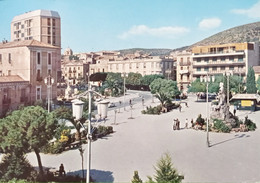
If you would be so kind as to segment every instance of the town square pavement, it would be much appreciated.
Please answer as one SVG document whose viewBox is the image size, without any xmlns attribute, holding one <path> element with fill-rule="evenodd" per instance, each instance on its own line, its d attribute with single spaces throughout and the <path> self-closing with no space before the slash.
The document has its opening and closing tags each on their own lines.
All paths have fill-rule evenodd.
<svg viewBox="0 0 260 183">
<path fill-rule="evenodd" d="M 101 125 L 112 125 L 115 132 L 107 136 L 92 143 L 91 175 L 96 181 L 103 182 L 131 182 L 135 170 L 137 170 L 141 179 L 146 182 L 148 176 L 153 176 L 155 172 L 154 167 L 164 153 L 169 153 L 175 168 L 184 176 L 183 182 L 255 182 L 260 181 L 260 130 L 258 129 L 252 132 L 234 132 L 226 134 L 209 132 L 211 148 L 206 146 L 206 132 L 192 129 L 184 129 L 185 123 L 185 119 L 187 118 L 191 127 L 190 120 L 195 120 L 199 114 L 206 118 L 206 102 L 196 102 L 196 95 L 191 95 L 184 101 L 189 103 L 187 108 L 182 102 L 182 112 L 176 109 L 170 112 L 159 115 L 147 115 L 141 114 L 141 110 L 147 106 L 155 106 L 159 104 L 158 100 L 150 98 L 145 99 L 144 107 L 137 99 L 143 94 L 132 92 L 126 96 L 126 100 L 132 99 L 133 106 L 132 115 L 133 119 L 128 119 L 131 115 L 130 107 L 126 105 L 126 111 L 121 108 L 119 113 L 116 114 L 116 124 L 112 124 L 115 122 L 115 114 L 114 110 L 108 111 L 108 119 Z M 49 155 L 41 154 L 42 162 L 45 167 L 49 167 L 58 168 L 61 163 L 63 163 L 66 171 L 72 174 L 81 174 L 81 157 L 78 150 L 74 149 L 58 155 Z M 237 115 L 243 120 L 247 114 L 250 120 L 251 119 L 260 127 L 260 112 L 237 111 Z M 181 130 L 176 131 L 172 131 L 173 119 L 178 118 L 181 122 Z M 36 157 L 34 153 L 29 153 L 27 157 L 33 166 L 38 166 Z M 84 167 L 86 167 L 86 160 L 87 144 L 85 146 Z M 118 101 L 118 98 L 110 98 L 110 101 Z"/>
</svg>

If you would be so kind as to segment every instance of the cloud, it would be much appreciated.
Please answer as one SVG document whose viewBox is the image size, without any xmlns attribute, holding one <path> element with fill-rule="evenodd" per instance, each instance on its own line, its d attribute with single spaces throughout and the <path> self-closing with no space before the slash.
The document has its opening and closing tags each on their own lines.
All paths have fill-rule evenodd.
<svg viewBox="0 0 260 183">
<path fill-rule="evenodd" d="M 232 9 L 231 11 L 232 13 L 237 14 L 245 15 L 251 18 L 260 18 L 260 1 L 259 1 L 250 8 L 246 9 Z"/>
<path fill-rule="evenodd" d="M 220 20 L 222 19 L 216 18 L 207 18 L 209 19 L 204 19 L 200 21 L 199 26 L 200 29 L 205 30 L 214 29 L 220 26 L 222 21 Z"/>
<path fill-rule="evenodd" d="M 158 37 L 174 38 L 181 35 L 186 33 L 190 30 L 184 27 L 173 27 L 169 26 L 167 27 L 151 28 L 145 25 L 135 25 L 129 30 L 125 32 L 118 36 L 121 39 L 126 39 L 133 36 L 137 36 L 148 35 Z"/>
</svg>

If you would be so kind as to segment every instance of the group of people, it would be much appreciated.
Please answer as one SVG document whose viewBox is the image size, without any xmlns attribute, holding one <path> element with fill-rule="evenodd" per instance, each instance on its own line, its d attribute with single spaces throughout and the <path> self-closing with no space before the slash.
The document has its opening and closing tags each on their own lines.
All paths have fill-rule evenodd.
<svg viewBox="0 0 260 183">
<path fill-rule="evenodd" d="M 177 118 L 173 120 L 173 130 L 180 130 L 180 120 Z M 185 124 L 185 128 L 188 129 L 188 120 L 186 117 Z M 191 119 L 191 125 L 193 128 L 194 124 L 193 119 Z"/>
</svg>

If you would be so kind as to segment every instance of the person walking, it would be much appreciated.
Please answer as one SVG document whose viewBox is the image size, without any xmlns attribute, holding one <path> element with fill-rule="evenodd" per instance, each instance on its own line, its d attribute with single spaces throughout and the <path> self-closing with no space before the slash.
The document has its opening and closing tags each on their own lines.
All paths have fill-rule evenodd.
<svg viewBox="0 0 260 183">
<path fill-rule="evenodd" d="M 65 172 L 63 164 L 61 164 L 59 168 L 59 176 L 65 176 L 66 174 L 66 172 Z"/>
<path fill-rule="evenodd" d="M 236 113 L 237 107 L 238 106 L 234 105 L 234 110 L 233 113 L 235 117 L 236 115 Z"/>
<path fill-rule="evenodd" d="M 178 117 L 176 121 L 177 130 L 180 130 L 180 120 L 179 122 Z"/>
<path fill-rule="evenodd" d="M 185 128 L 188 129 L 188 119 L 186 117 L 185 124 Z"/>
<path fill-rule="evenodd" d="M 180 103 L 179 108 L 179 112 L 181 112 L 181 108 L 182 108 Z"/>
</svg>

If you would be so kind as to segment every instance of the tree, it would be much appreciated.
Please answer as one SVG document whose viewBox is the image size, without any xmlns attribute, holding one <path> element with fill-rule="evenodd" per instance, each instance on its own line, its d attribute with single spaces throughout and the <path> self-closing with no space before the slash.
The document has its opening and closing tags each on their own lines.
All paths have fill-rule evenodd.
<svg viewBox="0 0 260 183">
<path fill-rule="evenodd" d="M 149 86 L 152 94 L 156 94 L 155 95 L 160 101 L 162 105 L 163 106 L 164 106 L 166 102 L 179 95 L 180 95 L 180 92 L 177 86 L 177 82 L 170 80 L 169 80 L 158 78 L 159 79 L 155 79 Z"/>
<path fill-rule="evenodd" d="M 141 78 L 141 84 L 146 85 L 148 85 L 149 86 L 155 79 L 160 78 L 164 79 L 164 76 L 162 75 L 155 74 L 151 75 L 146 75 Z"/>
<path fill-rule="evenodd" d="M 155 169 L 156 175 L 155 173 L 154 179 L 155 177 L 156 182 L 161 183 L 180 183 L 184 177 L 178 174 L 178 172 L 173 166 L 171 158 L 169 154 L 167 153 L 165 153 L 157 163 Z M 152 178 L 151 177 L 147 177 L 149 178 L 149 182 L 153 182 Z"/>
<path fill-rule="evenodd" d="M 257 91 L 255 77 L 255 73 L 252 67 L 249 67 L 247 75 L 246 84 L 246 92 L 249 93 L 255 94 Z"/>
<path fill-rule="evenodd" d="M 43 168 L 40 155 L 40 149 L 47 145 L 49 141 L 53 138 L 58 123 L 53 112 L 48 114 L 46 110 L 39 106 L 30 106 L 24 108 L 20 110 L 13 111 L 10 115 L 0 121 L 0 127 L 3 131 L 2 135 L 0 139 L 0 147 L 4 153 L 15 153 L 13 154 L 26 153 L 32 151 L 34 151 L 36 155 L 38 161 L 40 177 L 40 180 L 43 180 Z"/>
<path fill-rule="evenodd" d="M 132 181 L 130 182 L 135 183 L 142 183 L 142 181 L 139 176 L 138 173 L 138 171 L 134 171 L 134 175 Z"/>
<path fill-rule="evenodd" d="M 120 73 L 108 73 L 106 79 L 107 80 L 103 83 L 102 88 L 103 90 L 108 89 L 111 91 L 111 96 L 117 96 L 123 93 L 123 80 Z"/>
<path fill-rule="evenodd" d="M 189 86 L 188 92 L 196 92 L 194 93 L 201 92 L 206 92 L 206 86 L 204 82 L 200 82 L 200 80 L 198 77 L 193 83 L 192 81 L 190 88 Z"/>
<path fill-rule="evenodd" d="M 258 77 L 257 82 L 257 88 L 259 94 L 260 92 L 260 77 Z"/>
<path fill-rule="evenodd" d="M 6 182 L 13 179 L 24 179 L 29 181 L 35 178 L 31 176 L 31 175 L 34 169 L 26 159 L 23 153 L 16 154 L 12 153 L 9 153 L 5 155 L 4 156 L 1 163 L 0 164 L 0 181 L 4 181 Z"/>
<path fill-rule="evenodd" d="M 136 85 L 140 85 L 141 83 L 142 75 L 139 73 L 135 73 L 131 72 L 127 75 L 129 76 L 126 78 L 126 84 Z"/>
</svg>

